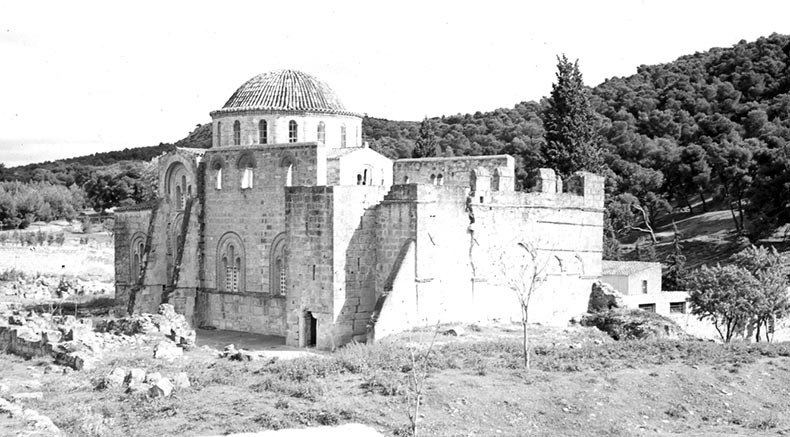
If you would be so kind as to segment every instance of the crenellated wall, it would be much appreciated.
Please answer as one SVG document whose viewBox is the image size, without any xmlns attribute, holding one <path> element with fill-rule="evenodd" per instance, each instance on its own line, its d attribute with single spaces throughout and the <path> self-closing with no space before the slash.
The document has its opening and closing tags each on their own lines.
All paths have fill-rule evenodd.
<svg viewBox="0 0 790 437">
<path fill-rule="evenodd" d="M 471 183 L 470 179 L 472 171 L 478 168 L 484 168 L 492 176 L 496 175 L 498 180 L 501 174 L 503 181 L 502 191 L 513 190 L 513 181 L 515 165 L 515 159 L 509 155 L 489 155 L 487 156 L 475 156 L 405 159 L 394 160 L 394 172 L 393 183 L 398 184 L 407 184 L 411 183 L 422 184 L 448 185 L 469 187 Z"/>
<path fill-rule="evenodd" d="M 443 322 L 470 322 L 488 319 L 521 319 L 517 295 L 513 288 L 523 267 L 531 262 L 538 267 L 540 281 L 530 303 L 530 321 L 563 325 L 572 317 L 585 311 L 592 281 L 600 277 L 603 221 L 603 178 L 587 173 L 576 174 L 568 180 L 569 193 L 556 192 L 556 185 L 531 192 L 492 191 L 488 171 L 479 167 L 470 180 L 471 187 L 423 185 L 394 186 L 378 210 L 383 224 L 378 238 L 381 270 L 379 281 L 385 278 L 370 337 L 377 338 L 415 326 Z M 388 226 L 387 219 L 394 216 L 400 218 L 393 226 Z M 534 260 L 523 247 L 533 248 Z M 528 285 L 522 277 L 520 286 Z M 414 272 L 403 272 L 406 267 Z"/>
</svg>

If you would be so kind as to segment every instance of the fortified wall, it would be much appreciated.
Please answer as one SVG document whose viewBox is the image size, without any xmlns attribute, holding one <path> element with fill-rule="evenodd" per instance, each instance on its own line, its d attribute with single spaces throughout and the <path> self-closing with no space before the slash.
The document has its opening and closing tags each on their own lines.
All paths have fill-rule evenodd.
<svg viewBox="0 0 790 437">
<path fill-rule="evenodd" d="M 520 319 L 520 307 L 515 290 L 528 288 L 534 264 L 536 288 L 531 299 L 529 321 L 551 324 L 565 324 L 571 317 L 585 312 L 592 283 L 600 277 L 603 222 L 603 178 L 589 173 L 576 173 L 564 185 L 552 170 L 542 169 L 534 172 L 530 192 L 515 192 L 511 190 L 494 190 L 489 170 L 481 167 L 469 172 L 470 187 L 423 185 L 395 185 L 380 206 L 379 262 L 378 295 L 369 336 L 374 339 L 417 326 L 442 322 L 471 322 L 488 319 Z"/>
</svg>

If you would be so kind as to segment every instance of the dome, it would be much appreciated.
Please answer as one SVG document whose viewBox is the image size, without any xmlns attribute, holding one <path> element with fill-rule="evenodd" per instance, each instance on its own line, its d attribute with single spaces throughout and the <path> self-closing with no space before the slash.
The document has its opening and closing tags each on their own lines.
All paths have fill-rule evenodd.
<svg viewBox="0 0 790 437">
<path fill-rule="evenodd" d="M 236 90 L 223 107 L 214 113 L 252 110 L 299 111 L 359 116 L 347 110 L 332 89 L 324 82 L 308 74 L 294 70 L 276 70 L 253 77 Z"/>
</svg>

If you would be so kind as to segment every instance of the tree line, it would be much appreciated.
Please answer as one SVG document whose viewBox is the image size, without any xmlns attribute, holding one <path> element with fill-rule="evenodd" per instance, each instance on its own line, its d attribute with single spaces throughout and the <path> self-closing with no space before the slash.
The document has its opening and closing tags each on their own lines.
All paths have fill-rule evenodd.
<svg viewBox="0 0 790 437">
<path fill-rule="evenodd" d="M 742 41 L 729 48 L 717 48 L 683 57 L 666 64 L 639 67 L 633 76 L 612 78 L 591 89 L 583 84 L 579 65 L 560 57 L 553 93 L 539 102 L 520 102 L 512 108 L 500 108 L 492 111 L 427 118 L 421 122 L 393 121 L 365 116 L 363 120 L 363 137 L 374 149 L 391 158 L 423 156 L 469 156 L 506 153 L 515 156 L 517 186 L 526 186 L 528 170 L 543 166 L 552 167 L 565 176 L 585 160 L 591 160 L 587 169 L 605 174 L 607 183 L 607 236 L 610 243 L 609 257 L 617 257 L 617 239 L 636 229 L 651 235 L 656 219 L 679 207 L 691 212 L 706 211 L 712 201 L 729 208 L 735 229 L 757 239 L 790 220 L 790 124 L 790 37 L 776 34 L 750 42 Z M 198 126 L 180 142 L 7 169 L 0 167 L 0 179 L 68 186 L 74 184 L 86 190 L 88 205 L 99 209 L 145 199 L 144 171 L 119 168 L 150 159 L 176 147 L 209 147 L 211 143 L 211 123 Z M 99 193 L 106 188 L 111 194 L 103 196 Z"/>
<path fill-rule="evenodd" d="M 671 63 L 639 67 L 635 76 L 612 78 L 593 88 L 584 87 L 578 65 L 561 57 L 553 95 L 538 102 L 521 102 L 511 109 L 500 108 L 490 112 L 427 118 L 421 124 L 365 118 L 362 130 L 373 148 L 390 157 L 477 155 L 507 153 L 517 158 L 517 181 L 524 187 L 528 170 L 540 166 L 551 166 L 563 174 L 580 163 L 573 161 L 583 154 L 595 162 L 588 168 L 607 175 L 607 231 L 614 239 L 638 227 L 649 234 L 658 217 L 680 207 L 692 212 L 707 211 L 712 200 L 729 208 L 736 231 L 759 239 L 790 219 L 790 130 L 790 37 L 776 34 L 751 42 L 742 41 L 730 48 L 718 48 L 682 57 Z M 565 99 L 557 102 L 555 91 Z M 556 148 L 564 141 L 568 148 Z"/>
</svg>

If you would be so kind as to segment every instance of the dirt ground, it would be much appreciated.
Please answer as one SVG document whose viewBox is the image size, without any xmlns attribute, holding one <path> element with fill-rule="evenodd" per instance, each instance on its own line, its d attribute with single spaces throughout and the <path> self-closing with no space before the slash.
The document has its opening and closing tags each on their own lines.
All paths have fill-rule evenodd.
<svg viewBox="0 0 790 437">
<path fill-rule="evenodd" d="M 734 348 L 708 343 L 616 343 L 593 328 L 574 327 L 565 329 L 533 326 L 534 369 L 525 371 L 520 365 L 518 325 L 466 326 L 462 336 L 437 335 L 434 367 L 429 373 L 420 419 L 420 435 L 444 436 L 595 435 L 745 435 L 790 433 L 790 365 L 790 345 L 774 345 L 766 349 Z M 152 359 L 152 344 L 142 344 L 108 353 L 97 370 L 63 373 L 46 359 L 25 360 L 11 355 L 0 355 L 0 396 L 9 398 L 20 393 L 41 393 L 41 399 L 22 399 L 21 404 L 49 417 L 66 435 L 217 435 L 293 427 L 363 423 L 386 435 L 408 435 L 407 372 L 389 370 L 386 362 L 404 359 L 396 353 L 418 343 L 424 348 L 431 342 L 432 332 L 407 333 L 373 349 L 360 345 L 354 354 L 301 352 L 299 357 L 279 355 L 289 350 L 267 338 L 235 337 L 233 332 L 202 332 L 204 345 L 173 362 Z M 168 375 L 186 371 L 193 385 L 161 400 L 127 393 L 122 388 L 100 389 L 100 381 L 116 367 L 136 367 Z M 229 362 L 206 344 L 223 344 L 227 338 L 240 346 L 264 346 L 264 359 L 248 362 Z M 25 425 L 21 421 L 0 421 L 0 435 L 12 435 Z M 352 369 L 364 360 L 381 365 L 358 371 Z M 330 364 L 337 360 L 356 363 L 339 370 Z"/>
<path fill-rule="evenodd" d="M 688 341 L 640 341 L 616 342 L 595 328 L 530 326 L 532 369 L 522 368 L 520 324 L 463 325 L 456 336 L 425 330 L 405 333 L 372 345 L 351 345 L 332 353 L 286 347 L 281 338 L 223 331 L 198 331 L 197 348 L 174 361 L 153 358 L 154 343 L 138 342 L 105 352 L 100 364 L 93 370 L 66 371 L 48 358 L 25 359 L 0 352 L 0 397 L 49 418 L 63 435 L 84 436 L 201 436 L 357 423 L 367 425 L 388 436 L 410 436 L 408 411 L 414 407 L 412 379 L 420 369 L 428 368 L 418 425 L 421 436 L 458 436 L 723 435 L 790 435 L 790 344 L 722 344 Z M 0 245 L 0 270 L 13 267 L 28 274 L 67 275 L 85 280 L 112 281 L 112 251 L 107 234 L 80 243 L 80 234 L 71 234 L 63 247 L 27 247 Z M 128 393 L 126 386 L 104 386 L 109 373 L 118 368 L 137 368 L 171 377 L 185 371 L 191 384 L 162 399 L 139 393 Z M 0 404 L 0 435 L 50 436 L 52 431 L 32 428 L 29 417 L 9 414 Z M 263 352 L 256 361 L 234 361 L 220 357 L 221 349 L 228 344 Z M 422 358 L 433 341 L 428 358 Z M 443 326 L 441 332 L 459 327 Z"/>
</svg>

